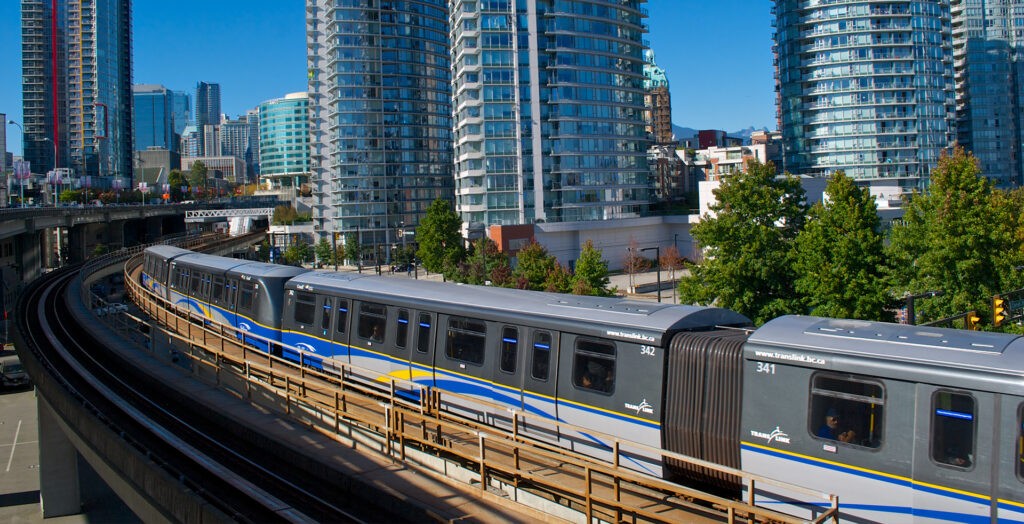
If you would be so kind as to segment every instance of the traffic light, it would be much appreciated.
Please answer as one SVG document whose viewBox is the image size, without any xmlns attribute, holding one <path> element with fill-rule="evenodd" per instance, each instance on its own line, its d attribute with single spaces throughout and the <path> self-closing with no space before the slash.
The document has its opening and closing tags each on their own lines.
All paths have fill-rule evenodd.
<svg viewBox="0 0 1024 524">
<path fill-rule="evenodd" d="M 1006 310 L 1005 301 L 1006 300 L 997 295 L 992 298 L 993 312 L 993 327 L 1000 327 L 1008 317 L 1008 313 Z"/>
<path fill-rule="evenodd" d="M 979 326 L 980 318 L 975 311 L 971 311 L 966 314 L 965 319 L 965 328 L 968 330 L 978 330 L 981 328 Z"/>
</svg>

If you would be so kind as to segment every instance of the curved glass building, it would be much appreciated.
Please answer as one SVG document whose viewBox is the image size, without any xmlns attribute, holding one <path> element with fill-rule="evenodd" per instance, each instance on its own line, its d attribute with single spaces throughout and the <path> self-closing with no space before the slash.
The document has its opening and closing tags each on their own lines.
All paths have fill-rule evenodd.
<svg viewBox="0 0 1024 524">
<path fill-rule="evenodd" d="M 783 169 L 795 174 L 822 176 L 841 169 L 856 180 L 893 179 L 905 186 L 915 186 L 928 176 L 943 150 L 953 143 L 954 108 L 951 30 L 949 0 L 774 0 L 776 35 L 777 82 L 780 126 L 786 146 Z"/>
<path fill-rule="evenodd" d="M 310 167 L 308 113 L 308 97 L 306 92 L 289 94 L 284 97 L 264 102 L 258 106 L 258 111 L 260 182 L 265 189 L 276 189 L 289 188 L 296 190 L 308 181 Z"/>
<path fill-rule="evenodd" d="M 487 226 L 599 220 L 643 215 L 650 201 L 650 173 L 645 154 L 650 143 L 645 130 L 643 17 L 642 0 L 451 0 L 452 83 L 455 121 L 455 172 L 457 209 L 471 233 Z"/>
<path fill-rule="evenodd" d="M 415 227 L 435 198 L 452 198 L 452 140 L 447 0 L 306 0 L 306 17 L 312 183 L 316 183 L 313 227 L 321 234 L 358 232 L 362 244 L 386 249 L 401 242 L 398 231 Z"/>
</svg>

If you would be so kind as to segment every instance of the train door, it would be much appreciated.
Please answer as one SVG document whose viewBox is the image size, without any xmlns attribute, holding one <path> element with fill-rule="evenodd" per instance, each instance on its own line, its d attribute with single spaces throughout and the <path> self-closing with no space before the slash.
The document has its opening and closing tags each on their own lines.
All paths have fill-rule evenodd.
<svg viewBox="0 0 1024 524">
<path fill-rule="evenodd" d="M 558 393 L 557 379 L 559 375 L 557 334 L 551 331 L 538 329 L 530 332 L 527 339 L 528 343 L 524 348 L 527 368 L 523 372 L 523 412 L 533 416 L 522 423 L 521 431 L 531 437 L 557 443 L 560 437 L 556 423 L 559 415 L 555 399 Z"/>
<path fill-rule="evenodd" d="M 380 385 L 382 380 L 393 371 L 393 364 L 387 349 L 388 309 L 386 305 L 374 302 L 354 301 L 353 306 L 355 318 L 353 325 L 355 331 L 352 335 L 351 355 L 353 365 L 358 368 L 357 373 L 362 372 L 365 378 Z"/>
<path fill-rule="evenodd" d="M 522 390 L 523 377 L 527 361 L 525 353 L 522 348 L 526 346 L 524 338 L 521 333 L 524 329 L 510 325 L 498 324 L 499 333 L 497 358 L 492 360 L 491 364 L 492 388 L 492 397 L 494 401 L 518 412 L 522 410 L 523 405 Z M 507 429 L 511 429 L 511 418 L 505 410 L 496 410 L 490 415 L 494 418 L 488 423 Z"/>
<path fill-rule="evenodd" d="M 438 320 L 439 327 L 444 331 L 438 333 L 435 382 L 439 388 L 453 394 L 441 396 L 441 405 L 445 409 L 479 421 L 486 421 L 485 414 L 493 410 L 477 400 L 490 401 L 493 391 L 489 383 L 491 379 L 491 361 L 494 357 L 488 358 L 489 338 L 489 331 L 493 331 L 497 325 L 478 318 L 458 315 L 439 315 Z"/>
<path fill-rule="evenodd" d="M 614 399 L 617 357 L 616 344 L 611 341 L 562 333 L 559 356 L 559 373 L 558 412 L 559 420 L 580 428 L 592 428 L 598 431 L 609 431 L 614 426 L 616 435 L 632 441 L 638 440 L 632 432 L 633 426 L 613 416 L 619 409 Z M 574 431 L 561 433 L 562 445 L 572 450 L 610 460 L 613 443 L 606 437 L 584 431 Z"/>
<path fill-rule="evenodd" d="M 993 462 L 999 466 L 998 475 L 994 476 L 997 480 L 996 496 L 999 522 L 1024 521 L 1024 484 L 1024 397 L 1002 396 L 997 406 L 1000 413 L 996 420 L 997 424 L 994 438 L 1000 442 L 1000 455 Z"/>
<path fill-rule="evenodd" d="M 434 314 L 422 311 L 416 311 L 414 316 L 415 322 L 412 323 L 411 338 L 410 342 L 411 346 L 410 356 L 411 378 L 419 384 L 429 388 L 434 386 L 434 339 L 433 335 L 434 327 Z"/>
<path fill-rule="evenodd" d="M 225 287 L 224 291 L 226 306 L 228 313 L 228 317 L 232 325 L 239 329 L 238 333 L 239 339 L 243 338 L 243 331 L 248 330 L 248 327 L 242 325 L 243 321 L 238 316 L 237 312 L 238 280 L 234 278 L 227 278 L 224 285 Z"/>
<path fill-rule="evenodd" d="M 988 520 L 991 513 L 990 500 L 994 461 L 993 457 L 1000 454 L 998 439 L 993 439 L 993 430 L 997 422 L 993 395 L 989 393 L 945 388 L 920 383 L 917 388 L 917 409 L 913 469 L 914 492 L 913 511 L 915 520 L 971 521 L 981 519 Z"/>
<path fill-rule="evenodd" d="M 349 347 L 349 315 L 350 303 L 349 299 L 341 297 L 334 297 L 334 310 L 335 314 L 333 330 L 331 337 L 332 345 L 331 354 L 333 359 L 345 363 L 351 363 Z"/>
</svg>

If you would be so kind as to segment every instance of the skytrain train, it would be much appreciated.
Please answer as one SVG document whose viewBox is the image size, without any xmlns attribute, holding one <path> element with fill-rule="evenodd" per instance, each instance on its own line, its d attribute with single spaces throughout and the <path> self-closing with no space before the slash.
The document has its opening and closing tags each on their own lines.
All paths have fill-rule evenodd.
<svg viewBox="0 0 1024 524">
<path fill-rule="evenodd" d="M 509 423 L 509 409 L 582 428 L 576 432 L 532 422 L 525 433 L 606 460 L 613 446 L 599 434 L 610 434 L 640 445 L 620 447 L 620 465 L 645 473 L 686 483 L 716 486 L 739 495 L 747 490 L 736 478 L 666 458 L 649 449 L 673 451 L 747 472 L 839 495 L 841 518 L 865 522 L 1024 522 L 1024 338 L 1014 335 L 801 316 L 783 316 L 754 329 L 747 317 L 722 308 L 672 305 L 346 273 L 323 272 L 199 254 L 166 245 L 146 249 L 142 277 L 144 287 L 176 305 L 235 328 L 246 343 L 331 374 L 344 362 L 369 371 L 368 380 L 402 379 L 480 400 L 448 404 L 443 407 L 500 427 Z M 827 508 L 801 495 L 758 483 L 754 503 L 808 519 Z"/>
</svg>

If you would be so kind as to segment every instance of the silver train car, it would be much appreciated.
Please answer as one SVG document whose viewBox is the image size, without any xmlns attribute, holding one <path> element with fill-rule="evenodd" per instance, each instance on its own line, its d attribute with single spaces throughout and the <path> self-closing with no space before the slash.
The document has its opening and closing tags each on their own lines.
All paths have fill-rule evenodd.
<svg viewBox="0 0 1024 524">
<path fill-rule="evenodd" d="M 839 494 L 843 519 L 858 522 L 1024 522 L 1024 339 L 1016 335 L 788 315 L 771 321 L 756 330 L 744 344 L 741 458 L 742 470 Z M 795 494 L 755 487 L 756 502 L 804 517 L 813 514 L 816 508 Z"/>
<path fill-rule="evenodd" d="M 366 370 L 366 383 L 382 385 L 395 378 L 464 395 L 444 408 L 499 426 L 508 425 L 510 409 L 535 415 L 525 433 L 607 460 L 612 447 L 605 434 L 840 496 L 841 519 L 862 522 L 1024 522 L 1024 338 L 1012 335 L 799 316 L 779 317 L 754 331 L 746 318 L 729 310 L 577 296 L 344 273 L 317 272 L 237 261 L 155 249 L 148 251 L 144 279 L 176 298 L 173 267 L 204 275 L 222 274 L 241 283 L 248 271 L 266 292 L 253 299 L 267 304 L 245 319 L 267 327 L 268 339 L 282 342 L 281 356 L 335 374 L 341 362 Z M 627 446 L 621 465 L 652 475 L 718 489 L 738 497 L 749 489 L 739 479 Z M 758 505 L 809 518 L 825 510 L 820 501 L 757 484 L 754 495 Z M 581 431 L 558 431 L 544 420 L 569 422 Z M 184 292 L 175 301 L 197 300 L 203 308 L 217 304 Z M 241 311 L 227 302 L 216 307 Z"/>
</svg>

